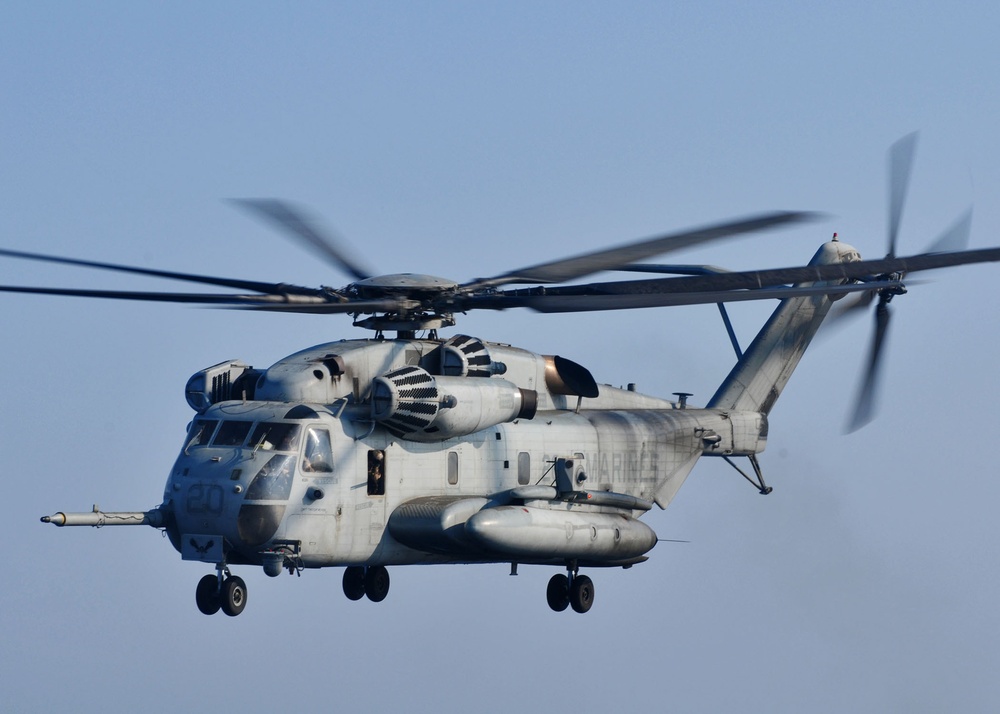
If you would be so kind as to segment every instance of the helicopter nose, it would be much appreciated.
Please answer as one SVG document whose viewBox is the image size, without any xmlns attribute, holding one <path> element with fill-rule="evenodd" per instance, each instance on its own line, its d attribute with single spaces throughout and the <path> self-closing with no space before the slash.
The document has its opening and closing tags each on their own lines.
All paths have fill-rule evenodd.
<svg viewBox="0 0 1000 714">
<path fill-rule="evenodd" d="M 284 516 L 286 509 L 286 505 L 244 503 L 240 508 L 237 520 L 237 528 L 239 539 L 245 546 L 256 547 L 264 544 L 274 536 Z"/>
<path fill-rule="evenodd" d="M 237 518 L 237 529 L 239 540 L 248 547 L 256 547 L 265 543 L 273 537 L 284 516 L 288 499 L 291 491 L 294 467 L 294 457 L 287 455 L 274 455 L 264 464 L 253 478 L 246 490 Z"/>
</svg>

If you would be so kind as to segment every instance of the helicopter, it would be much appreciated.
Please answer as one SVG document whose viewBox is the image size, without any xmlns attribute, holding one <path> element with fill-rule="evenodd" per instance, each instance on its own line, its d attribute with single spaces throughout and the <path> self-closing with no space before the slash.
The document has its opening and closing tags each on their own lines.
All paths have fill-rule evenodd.
<svg viewBox="0 0 1000 714">
<path fill-rule="evenodd" d="M 40 520 L 58 526 L 148 526 L 162 530 L 183 559 L 211 566 L 195 587 L 195 605 L 204 614 L 239 615 L 247 605 L 247 585 L 231 567 L 260 567 L 270 577 L 328 567 L 343 568 L 342 589 L 349 600 L 383 601 L 389 593 L 391 566 L 446 563 L 486 563 L 556 567 L 545 592 L 551 610 L 587 613 L 595 602 L 595 582 L 581 570 L 632 567 L 647 560 L 660 538 L 641 517 L 655 507 L 665 510 L 701 457 L 724 459 L 762 494 L 770 494 L 758 458 L 768 444 L 770 412 L 823 321 L 874 307 L 875 331 L 849 429 L 858 429 L 872 418 L 892 299 L 905 293 L 908 273 L 1000 260 L 1000 247 L 966 250 L 972 213 L 965 214 L 922 254 L 897 258 L 896 243 L 916 142 L 915 133 L 894 144 L 889 153 L 888 251 L 884 258 L 864 261 L 857 249 L 836 237 L 822 244 L 808 264 L 795 267 L 732 272 L 710 266 L 668 265 L 641 262 L 677 250 L 813 220 L 817 214 L 795 211 L 771 212 L 668 234 L 463 282 L 417 273 L 377 275 L 295 206 L 276 199 L 243 199 L 234 203 L 309 248 L 353 280 L 343 288 L 311 287 L 191 274 L 4 249 L 0 256 L 174 280 L 240 292 L 153 292 L 0 285 L 0 292 L 195 304 L 240 310 L 345 315 L 375 336 L 323 343 L 296 352 L 263 369 L 234 358 L 197 371 L 184 388 L 193 416 L 157 507 L 142 512 L 57 512 Z M 738 362 L 703 408 L 691 405 L 685 392 L 668 399 L 598 383 L 587 367 L 560 355 L 544 355 L 466 334 L 440 335 L 468 311 L 524 308 L 547 314 L 695 305 L 717 304 Z M 724 305 L 729 302 L 777 299 L 778 305 L 746 350 L 740 348 Z M 610 270 L 670 276 L 578 284 L 574 281 Z M 752 474 L 739 467 L 737 459 L 747 459 Z"/>
</svg>

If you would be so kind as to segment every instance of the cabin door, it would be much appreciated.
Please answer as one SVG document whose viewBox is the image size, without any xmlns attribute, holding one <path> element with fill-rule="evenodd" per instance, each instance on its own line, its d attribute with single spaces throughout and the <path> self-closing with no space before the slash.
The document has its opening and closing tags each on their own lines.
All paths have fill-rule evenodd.
<svg viewBox="0 0 1000 714">
<path fill-rule="evenodd" d="M 370 528 L 369 545 L 377 545 L 380 541 L 385 528 L 385 497 L 387 478 L 387 465 L 386 450 L 372 449 L 367 452 L 367 496 L 371 505 L 368 509 L 370 516 Z"/>
</svg>

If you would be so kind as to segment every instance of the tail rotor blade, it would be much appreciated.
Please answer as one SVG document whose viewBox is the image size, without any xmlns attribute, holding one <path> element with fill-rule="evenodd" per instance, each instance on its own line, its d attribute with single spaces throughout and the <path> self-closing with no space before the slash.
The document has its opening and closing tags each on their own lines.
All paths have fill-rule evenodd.
<svg viewBox="0 0 1000 714">
<path fill-rule="evenodd" d="M 889 197 L 888 250 L 887 257 L 895 257 L 897 240 L 903 207 L 905 202 L 918 135 L 915 131 L 895 142 L 890 149 L 888 159 Z"/>
<path fill-rule="evenodd" d="M 823 326 L 832 325 L 841 325 L 867 311 L 871 304 L 875 291 L 873 290 L 869 292 L 858 293 L 857 295 L 846 297 L 834 304 L 827 316 Z"/>
<path fill-rule="evenodd" d="M 923 253 L 927 254 L 962 251 L 967 249 L 971 232 L 972 208 L 970 207 L 959 219 L 935 240 Z"/>
<path fill-rule="evenodd" d="M 866 372 L 859 390 L 853 414 L 847 426 L 847 433 L 856 431 L 870 422 L 875 416 L 878 385 L 880 376 L 883 351 L 891 314 L 885 301 L 880 301 L 875 313 L 876 321 L 875 328 Z"/>
</svg>

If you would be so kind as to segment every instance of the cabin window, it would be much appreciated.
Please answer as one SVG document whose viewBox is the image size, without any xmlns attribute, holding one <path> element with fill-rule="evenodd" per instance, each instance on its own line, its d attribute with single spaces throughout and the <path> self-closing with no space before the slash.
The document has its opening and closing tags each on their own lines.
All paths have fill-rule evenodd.
<svg viewBox="0 0 1000 714">
<path fill-rule="evenodd" d="M 218 424 L 217 420 L 196 419 L 194 422 L 189 433 L 190 435 L 185 449 L 195 446 L 203 446 L 208 444 Z"/>
<path fill-rule="evenodd" d="M 530 453 L 526 452 L 521 452 L 518 454 L 517 465 L 517 479 L 519 485 L 526 485 L 530 483 Z"/>
<path fill-rule="evenodd" d="M 449 485 L 457 485 L 459 480 L 459 454 L 453 451 L 448 453 L 448 469 L 447 480 Z"/>
<path fill-rule="evenodd" d="M 263 422 L 258 424 L 251 437 L 250 444 L 253 448 L 268 451 L 297 451 L 298 445 L 300 428 L 298 424 L 286 423 L 273 423 Z"/>
<path fill-rule="evenodd" d="M 249 433 L 252 425 L 252 421 L 223 421 L 212 443 L 213 446 L 241 446 Z"/>
<path fill-rule="evenodd" d="M 384 495 L 385 491 L 385 456 L 383 450 L 370 450 L 368 453 L 368 495 Z"/>
<path fill-rule="evenodd" d="M 327 429 L 309 428 L 306 435 L 305 446 L 302 463 L 302 471 L 309 473 L 333 472 L 333 461 L 330 435 Z"/>
</svg>

